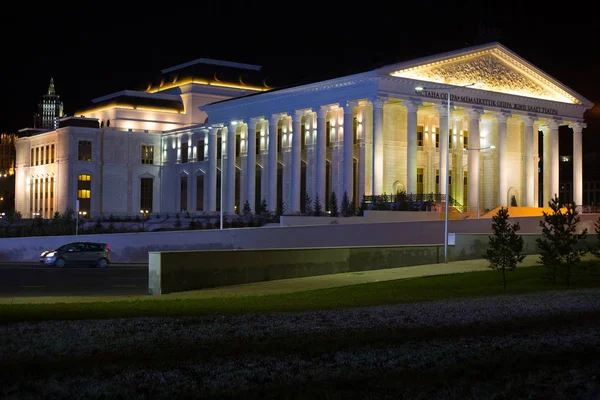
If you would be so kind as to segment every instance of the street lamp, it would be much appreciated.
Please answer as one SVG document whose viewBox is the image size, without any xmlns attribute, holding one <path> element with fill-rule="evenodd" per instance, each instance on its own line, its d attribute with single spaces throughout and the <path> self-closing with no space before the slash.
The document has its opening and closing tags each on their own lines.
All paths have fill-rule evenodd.
<svg viewBox="0 0 600 400">
<path fill-rule="evenodd" d="M 449 162 L 450 118 L 450 110 L 451 90 L 455 88 L 469 87 L 477 84 L 472 82 L 471 84 L 460 86 L 434 87 L 423 87 L 419 86 L 414 89 L 418 92 L 422 92 L 424 90 L 443 90 L 447 91 L 447 127 L 448 143 L 445 144 L 446 148 L 445 173 L 445 206 L 444 229 L 444 262 L 448 264 L 448 217 L 449 209 L 448 205 L 449 195 L 448 191 L 449 189 Z"/>
<path fill-rule="evenodd" d="M 477 192 L 477 217 L 479 220 L 480 216 L 480 187 L 481 185 L 478 179 Z M 481 148 L 469 148 L 465 149 L 470 151 L 473 150 L 478 151 L 479 154 L 481 150 L 492 149 L 496 147 L 493 145 Z"/>
</svg>

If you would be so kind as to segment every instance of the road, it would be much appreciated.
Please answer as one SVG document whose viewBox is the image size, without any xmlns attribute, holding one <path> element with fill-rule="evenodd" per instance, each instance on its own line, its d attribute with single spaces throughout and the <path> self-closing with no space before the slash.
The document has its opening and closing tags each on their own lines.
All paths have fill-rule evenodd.
<svg viewBox="0 0 600 400">
<path fill-rule="evenodd" d="M 104 296 L 127 295 L 142 295 L 148 293 L 148 265 L 138 264 L 112 264 L 108 268 L 74 267 L 59 268 L 33 263 L 0 263 L 0 297 L 28 297 L 51 296 Z"/>
</svg>

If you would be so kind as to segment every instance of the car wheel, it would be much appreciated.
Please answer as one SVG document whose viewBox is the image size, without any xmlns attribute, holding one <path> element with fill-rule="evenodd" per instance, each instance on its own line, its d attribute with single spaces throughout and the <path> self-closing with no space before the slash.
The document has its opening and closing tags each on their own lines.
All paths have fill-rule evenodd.
<svg viewBox="0 0 600 400">
<path fill-rule="evenodd" d="M 62 258 L 58 258 L 55 262 L 55 266 L 59 268 L 63 268 L 65 265 L 65 260 Z"/>
<path fill-rule="evenodd" d="M 103 258 L 98 261 L 97 266 L 101 268 L 106 268 L 108 265 L 108 261 L 104 258 Z"/>
</svg>

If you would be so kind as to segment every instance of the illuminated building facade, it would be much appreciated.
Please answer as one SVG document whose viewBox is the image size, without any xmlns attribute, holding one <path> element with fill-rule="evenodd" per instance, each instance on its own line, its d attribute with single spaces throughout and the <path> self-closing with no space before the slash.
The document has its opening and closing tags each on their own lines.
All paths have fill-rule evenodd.
<svg viewBox="0 0 600 400">
<path fill-rule="evenodd" d="M 41 101 L 38 105 L 38 112 L 34 117 L 33 127 L 37 129 L 58 129 L 60 118 L 64 117 L 63 107 L 63 103 L 60 99 L 60 97 L 56 92 L 53 79 L 51 77 L 47 93 L 43 96 Z"/>
<path fill-rule="evenodd" d="M 583 115 L 593 104 L 500 44 L 490 43 L 325 81 L 277 89 L 248 84 L 261 73 L 258 66 L 202 59 L 163 71 L 164 76 L 159 86 L 148 86 L 145 91 L 123 91 L 94 100 L 94 107 L 75 114 L 99 124 L 95 127 L 62 126 L 53 131 L 18 140 L 17 148 L 17 208 L 24 216 L 41 209 L 44 216 L 73 207 L 77 199 L 89 198 L 90 215 L 132 215 L 142 212 L 217 212 L 222 202 L 225 214 L 239 211 L 247 201 L 253 211 L 264 198 L 270 211 L 283 203 L 287 213 L 299 213 L 306 195 L 325 204 L 333 191 L 341 201 L 344 192 L 358 205 L 363 195 L 405 192 L 415 194 L 445 194 L 445 177 L 450 178 L 448 194 L 468 212 L 510 205 L 513 198 L 519 206 L 537 207 L 540 184 L 537 172 L 540 154 L 544 154 L 542 204 L 547 204 L 552 195 L 559 192 L 558 126 L 566 125 L 573 131 L 573 200 L 582 205 L 582 133 L 585 126 Z M 239 80 L 215 74 L 208 78 L 184 78 L 180 72 L 191 66 L 218 66 L 239 74 Z M 447 110 L 447 87 L 451 94 L 450 115 Z M 537 131 L 543 131 L 542 143 L 538 141 Z M 449 168 L 446 172 L 446 154 L 449 154 Z M 416 87 L 431 88 L 419 92 Z"/>
</svg>

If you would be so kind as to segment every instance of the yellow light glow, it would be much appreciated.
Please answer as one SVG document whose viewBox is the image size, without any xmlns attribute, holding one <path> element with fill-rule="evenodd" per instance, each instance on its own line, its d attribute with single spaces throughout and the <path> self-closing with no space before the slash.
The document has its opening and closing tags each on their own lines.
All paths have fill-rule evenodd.
<svg viewBox="0 0 600 400">
<path fill-rule="evenodd" d="M 125 105 L 111 104 L 105 106 L 78 111 L 76 111 L 74 115 L 86 117 L 86 115 L 98 113 L 109 110 L 119 109 L 130 110 L 148 111 L 179 114 L 183 112 L 179 110 L 162 108 L 142 107 L 129 105 Z"/>
<path fill-rule="evenodd" d="M 190 78 L 179 82 L 172 83 L 167 85 L 162 85 L 157 88 L 149 88 L 145 91 L 149 93 L 154 93 L 170 89 L 174 87 L 179 87 L 188 84 L 195 84 L 215 86 L 222 87 L 235 88 L 247 90 L 260 91 L 266 91 L 270 88 L 263 88 L 251 86 L 231 84 L 226 83 L 214 82 L 210 82 L 206 80 L 201 80 Z"/>
</svg>

